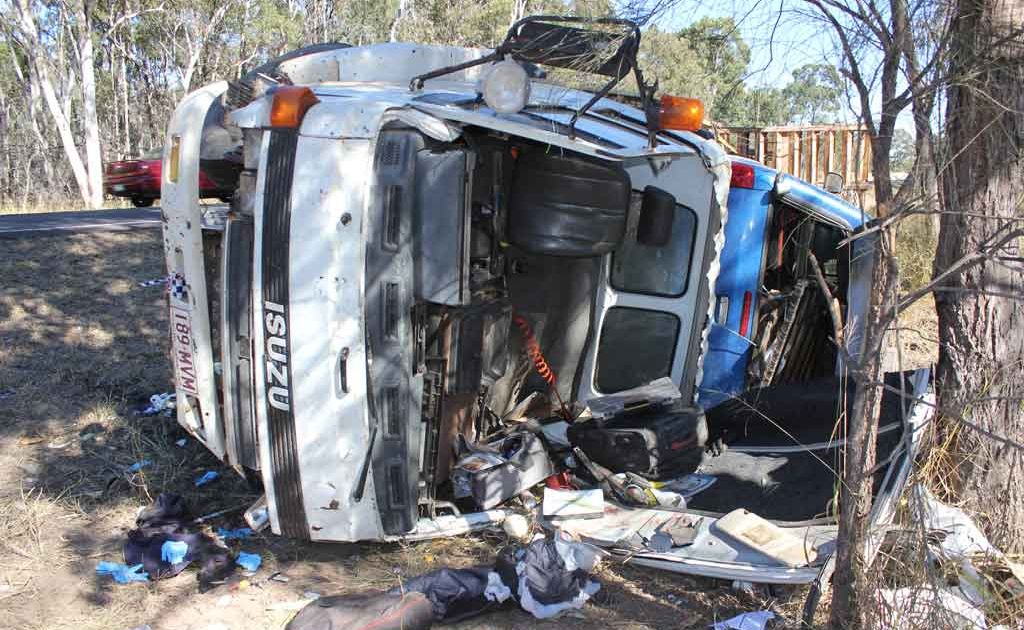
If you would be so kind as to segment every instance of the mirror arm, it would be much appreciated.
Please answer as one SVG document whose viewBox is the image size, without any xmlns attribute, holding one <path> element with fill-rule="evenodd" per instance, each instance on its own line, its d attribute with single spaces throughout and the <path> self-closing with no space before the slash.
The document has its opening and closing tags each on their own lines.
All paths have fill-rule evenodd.
<svg viewBox="0 0 1024 630">
<path fill-rule="evenodd" d="M 504 57 L 504 46 L 500 46 L 491 53 L 483 57 L 458 64 L 441 68 L 413 77 L 410 83 L 410 91 L 417 91 L 421 89 L 426 81 L 434 78 L 494 61 L 499 60 Z"/>
</svg>

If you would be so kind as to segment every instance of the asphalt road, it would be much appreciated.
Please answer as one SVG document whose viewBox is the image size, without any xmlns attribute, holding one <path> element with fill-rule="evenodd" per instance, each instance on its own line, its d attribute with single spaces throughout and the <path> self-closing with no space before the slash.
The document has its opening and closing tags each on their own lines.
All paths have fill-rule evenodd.
<svg viewBox="0 0 1024 630">
<path fill-rule="evenodd" d="M 20 214 L 0 215 L 0 238 L 19 238 L 35 236 L 51 236 L 66 233 L 97 231 L 122 231 L 142 229 L 157 229 L 161 227 L 161 212 L 158 208 L 114 210 L 60 212 L 52 213 Z"/>
</svg>

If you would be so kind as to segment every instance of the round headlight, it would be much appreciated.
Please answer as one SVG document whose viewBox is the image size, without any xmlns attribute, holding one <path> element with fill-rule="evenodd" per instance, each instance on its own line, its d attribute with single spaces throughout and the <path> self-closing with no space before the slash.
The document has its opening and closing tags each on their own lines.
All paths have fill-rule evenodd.
<svg viewBox="0 0 1024 630">
<path fill-rule="evenodd" d="M 530 86 L 529 78 L 526 72 L 519 64 L 514 61 L 506 59 L 492 65 L 482 80 L 481 91 L 486 104 L 496 112 L 506 114 L 516 113 L 525 107 L 529 98 Z"/>
</svg>

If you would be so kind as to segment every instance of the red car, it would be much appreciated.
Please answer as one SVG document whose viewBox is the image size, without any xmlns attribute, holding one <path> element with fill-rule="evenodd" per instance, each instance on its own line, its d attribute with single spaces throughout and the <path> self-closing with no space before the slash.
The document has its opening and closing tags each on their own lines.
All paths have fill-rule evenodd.
<svg viewBox="0 0 1024 630">
<path fill-rule="evenodd" d="M 139 159 L 124 160 L 108 163 L 105 168 L 104 177 L 104 193 L 115 196 L 130 198 L 135 207 L 150 207 L 160 196 L 162 164 L 162 156 L 160 150 L 145 152 Z M 231 192 L 220 189 L 206 174 L 200 171 L 199 176 L 199 190 L 201 198 L 219 198 L 226 202 L 230 200 Z"/>
</svg>

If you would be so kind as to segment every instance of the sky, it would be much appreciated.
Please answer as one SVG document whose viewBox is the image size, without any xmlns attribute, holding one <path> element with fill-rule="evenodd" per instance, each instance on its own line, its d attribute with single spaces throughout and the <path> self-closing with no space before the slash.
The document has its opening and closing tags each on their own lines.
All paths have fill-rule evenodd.
<svg viewBox="0 0 1024 630">
<path fill-rule="evenodd" d="M 842 60 L 831 30 L 824 24 L 813 19 L 795 14 L 795 9 L 808 6 L 799 0 L 676 0 L 677 4 L 654 21 L 660 28 L 671 31 L 678 30 L 703 17 L 716 17 L 731 16 L 737 21 L 743 38 L 751 47 L 750 73 L 746 81 L 750 87 L 765 86 L 782 87 L 790 81 L 792 70 L 809 63 L 830 63 L 838 67 Z M 913 123 L 909 108 L 897 119 L 897 126 L 912 132 Z M 844 117 L 850 122 L 856 121 L 856 112 L 848 111 Z M 876 97 L 873 109 L 878 109 L 880 104 Z"/>
<path fill-rule="evenodd" d="M 828 31 L 809 21 L 791 14 L 790 10 L 801 3 L 790 0 L 754 0 L 747 2 L 732 0 L 682 0 L 656 21 L 664 30 L 677 30 L 703 17 L 732 16 L 738 24 L 743 38 L 752 48 L 751 75 L 747 82 L 752 86 L 788 83 L 790 70 L 809 63 L 829 62 L 838 65 L 839 60 Z"/>
</svg>

